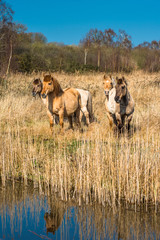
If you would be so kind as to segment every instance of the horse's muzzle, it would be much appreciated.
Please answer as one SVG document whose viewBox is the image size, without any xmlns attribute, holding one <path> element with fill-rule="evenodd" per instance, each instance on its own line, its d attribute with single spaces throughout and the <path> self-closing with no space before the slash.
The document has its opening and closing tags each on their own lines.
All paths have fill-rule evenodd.
<svg viewBox="0 0 160 240">
<path fill-rule="evenodd" d="M 120 103 L 120 98 L 117 96 L 115 96 L 115 99 L 116 103 Z"/>
<path fill-rule="evenodd" d="M 106 97 L 110 96 L 109 95 L 109 91 L 104 91 Z"/>
<path fill-rule="evenodd" d="M 35 97 L 36 97 L 36 92 L 32 92 L 32 96 Z"/>
<path fill-rule="evenodd" d="M 46 98 L 48 96 L 45 94 L 40 95 L 43 97 L 41 98 Z"/>
</svg>

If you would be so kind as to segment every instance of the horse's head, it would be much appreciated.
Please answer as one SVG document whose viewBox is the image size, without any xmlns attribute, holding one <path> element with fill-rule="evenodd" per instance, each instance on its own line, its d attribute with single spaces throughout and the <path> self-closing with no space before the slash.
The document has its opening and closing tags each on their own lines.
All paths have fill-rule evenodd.
<svg viewBox="0 0 160 240">
<path fill-rule="evenodd" d="M 40 79 L 38 78 L 37 80 L 36 78 L 33 82 L 33 86 L 32 93 L 33 97 L 36 97 L 37 94 L 40 96 L 43 86 L 43 85 Z"/>
<path fill-rule="evenodd" d="M 45 213 L 44 217 L 46 224 L 47 233 L 50 232 L 52 232 L 54 235 L 57 229 L 57 220 L 55 214 L 51 213 L 47 213 L 49 212 Z"/>
<path fill-rule="evenodd" d="M 113 77 L 104 75 L 103 77 L 104 91 L 105 94 L 108 98 L 109 94 L 109 91 L 114 87 L 115 83 L 115 81 Z"/>
<path fill-rule="evenodd" d="M 48 93 L 52 92 L 54 89 L 53 77 L 50 75 L 45 75 L 44 77 L 43 84 L 43 88 L 41 94 L 43 98 L 46 98 Z"/>
<path fill-rule="evenodd" d="M 122 77 L 120 78 L 116 77 L 116 84 L 115 88 L 116 90 L 115 101 L 118 103 L 120 103 L 122 98 L 125 96 L 126 96 L 127 90 L 127 83 L 124 77 Z"/>
<path fill-rule="evenodd" d="M 43 84 L 43 88 L 41 94 L 43 98 L 46 98 L 47 94 L 52 93 L 50 92 L 54 92 L 56 96 L 57 95 L 61 92 L 63 92 L 60 86 L 60 85 L 57 80 L 50 75 L 45 75 L 44 77 Z"/>
</svg>

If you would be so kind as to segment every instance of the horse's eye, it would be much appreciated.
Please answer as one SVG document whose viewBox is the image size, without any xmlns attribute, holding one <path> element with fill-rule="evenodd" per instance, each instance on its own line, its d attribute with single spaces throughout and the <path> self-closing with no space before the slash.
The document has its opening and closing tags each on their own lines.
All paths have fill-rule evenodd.
<svg viewBox="0 0 160 240">
<path fill-rule="evenodd" d="M 48 85 L 51 85 L 53 83 L 49 82 Z"/>
</svg>

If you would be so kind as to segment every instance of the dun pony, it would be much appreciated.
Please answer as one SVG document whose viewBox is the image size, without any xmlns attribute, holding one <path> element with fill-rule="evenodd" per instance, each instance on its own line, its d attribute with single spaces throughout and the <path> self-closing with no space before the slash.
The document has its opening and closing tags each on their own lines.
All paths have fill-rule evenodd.
<svg viewBox="0 0 160 240">
<path fill-rule="evenodd" d="M 56 115 L 52 115 L 51 117 L 50 111 L 48 109 L 48 97 L 44 98 L 42 98 L 41 93 L 41 92 L 43 88 L 43 84 L 41 80 L 39 79 L 41 78 L 36 78 L 38 79 L 34 79 L 33 81 L 32 96 L 35 97 L 36 97 L 37 94 L 42 100 L 45 105 L 46 105 L 47 109 L 47 114 L 53 123 L 54 121 L 54 124 L 58 124 L 59 120 L 57 116 Z"/>
<path fill-rule="evenodd" d="M 50 75 L 45 75 L 44 77 L 43 84 L 43 88 L 41 92 L 42 98 L 46 99 L 47 97 L 47 103 L 50 119 L 50 125 L 51 131 L 53 128 L 53 116 L 54 114 L 58 116 L 59 116 L 59 122 L 62 131 L 64 124 L 64 119 L 65 115 L 68 118 L 70 126 L 68 127 L 73 128 L 72 119 L 72 114 L 75 113 L 76 115 L 76 121 L 80 128 L 80 117 L 81 101 L 81 97 L 78 91 L 77 90 L 73 88 L 69 88 L 64 91 L 62 89 L 58 81 Z"/>
<path fill-rule="evenodd" d="M 85 116 L 86 120 L 86 124 L 89 125 L 93 120 L 92 96 L 91 93 L 87 90 L 81 89 L 77 89 L 76 87 L 76 90 L 80 93 L 81 97 L 81 107 L 80 118 L 80 122 L 82 121 L 82 117 Z M 33 80 L 33 85 L 32 94 L 35 98 L 36 95 L 39 95 L 39 98 L 40 96 L 44 104 L 46 105 L 47 103 L 46 99 L 45 99 L 41 97 L 41 93 L 43 86 L 43 85 L 42 81 L 38 78 L 38 79 Z M 55 121 L 57 124 L 59 120 L 57 116 L 55 116 Z M 63 91 L 67 90 L 68 88 L 67 89 L 63 89 Z"/>
</svg>

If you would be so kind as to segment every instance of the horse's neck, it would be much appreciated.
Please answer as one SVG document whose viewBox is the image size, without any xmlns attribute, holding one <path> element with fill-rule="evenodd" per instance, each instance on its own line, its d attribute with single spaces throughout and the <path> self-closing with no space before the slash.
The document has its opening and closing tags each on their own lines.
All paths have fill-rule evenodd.
<svg viewBox="0 0 160 240">
<path fill-rule="evenodd" d="M 44 98 L 43 99 L 41 95 L 41 99 L 44 105 L 47 105 L 48 97 Z"/>
<path fill-rule="evenodd" d="M 134 102 L 127 88 L 127 92 L 125 96 L 126 97 L 124 97 L 122 102 L 121 105 L 122 108 L 125 107 L 125 112 L 128 116 L 129 115 L 134 111 Z"/>
<path fill-rule="evenodd" d="M 116 92 L 115 88 L 113 88 L 109 91 L 109 95 L 106 97 L 108 97 L 107 100 L 112 102 L 116 100 L 114 100 L 116 93 Z"/>
<path fill-rule="evenodd" d="M 128 106 L 130 99 L 130 94 L 128 90 L 128 88 L 126 94 L 126 95 L 122 97 L 121 105 Z"/>
<path fill-rule="evenodd" d="M 115 114 L 116 105 L 115 98 L 116 91 L 115 88 L 112 88 L 109 93 L 109 95 L 107 99 L 107 106 L 110 113 Z"/>
</svg>

